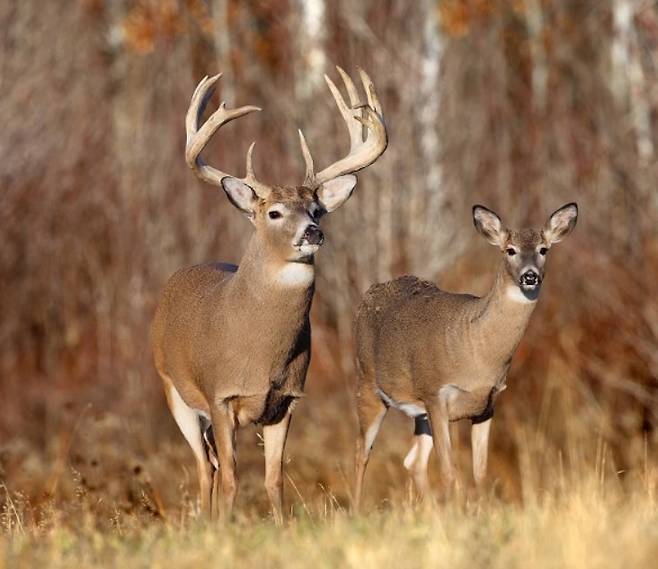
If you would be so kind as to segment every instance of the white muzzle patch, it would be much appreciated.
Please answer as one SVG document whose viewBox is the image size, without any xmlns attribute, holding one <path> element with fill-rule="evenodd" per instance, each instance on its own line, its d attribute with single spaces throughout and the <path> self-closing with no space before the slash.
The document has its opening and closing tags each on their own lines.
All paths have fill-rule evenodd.
<svg viewBox="0 0 658 569">
<path fill-rule="evenodd" d="M 321 245 L 314 244 L 310 244 L 306 242 L 301 242 L 303 244 L 293 247 L 300 252 L 302 256 L 310 256 L 315 254 L 319 249 Z"/>
</svg>

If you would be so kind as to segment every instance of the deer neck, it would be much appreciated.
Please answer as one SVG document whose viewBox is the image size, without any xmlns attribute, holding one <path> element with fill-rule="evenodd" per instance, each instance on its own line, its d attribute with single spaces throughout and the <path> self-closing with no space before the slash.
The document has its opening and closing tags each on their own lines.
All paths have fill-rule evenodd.
<svg viewBox="0 0 658 569">
<path fill-rule="evenodd" d="M 473 321 L 475 334 L 481 339 L 482 345 L 486 346 L 486 352 L 494 361 L 509 362 L 527 327 L 531 316 L 538 301 L 527 299 L 520 290 L 512 278 L 501 265 L 493 285 L 489 292 L 480 299 Z"/>
<path fill-rule="evenodd" d="M 277 307 L 296 313 L 300 311 L 308 313 L 314 289 L 315 275 L 315 267 L 313 258 L 308 262 L 292 262 L 284 260 L 274 255 L 260 239 L 258 235 L 254 234 L 249 243 L 233 281 L 233 285 L 240 293 L 254 300 L 257 307 L 266 303 L 273 309 Z"/>
</svg>

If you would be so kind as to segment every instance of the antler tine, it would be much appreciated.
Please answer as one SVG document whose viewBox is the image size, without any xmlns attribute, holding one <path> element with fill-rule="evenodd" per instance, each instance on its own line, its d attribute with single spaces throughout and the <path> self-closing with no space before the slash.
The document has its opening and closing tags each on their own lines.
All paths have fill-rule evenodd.
<svg viewBox="0 0 658 569">
<path fill-rule="evenodd" d="M 354 83 L 346 72 L 341 67 L 337 65 L 336 68 L 340 74 L 349 96 L 351 108 L 354 110 L 362 108 L 362 104 L 357 90 Z M 355 148 L 359 144 L 363 142 L 364 130 L 363 125 L 359 125 L 358 127 L 350 130 L 351 144 L 351 148 Z M 359 119 L 361 112 L 357 114 L 353 114 L 354 118 Z"/>
<path fill-rule="evenodd" d="M 210 96 L 212 95 L 213 89 L 209 89 L 207 85 L 209 78 L 207 74 L 198 84 L 193 93 L 186 117 L 186 126 L 187 142 L 189 143 L 191 135 L 195 134 L 198 130 L 198 122 Z M 222 74 L 218 74 L 210 79 L 213 82 L 220 78 Z"/>
<path fill-rule="evenodd" d="M 186 133 L 187 137 L 186 152 L 186 162 L 199 178 L 213 185 L 220 185 L 223 178 L 231 175 L 219 170 L 205 163 L 200 154 L 218 129 L 229 122 L 250 113 L 261 110 L 259 107 L 248 105 L 232 109 L 227 109 L 223 101 L 218 108 L 201 127 L 198 126 L 206 106 L 212 95 L 215 84 L 222 74 L 211 77 L 204 77 L 197 86 L 192 96 L 186 117 Z M 259 196 L 269 191 L 268 187 L 258 182 L 253 173 L 251 158 L 253 147 L 253 143 L 247 154 L 247 176 L 243 180 L 251 185 L 254 190 Z"/>
<path fill-rule="evenodd" d="M 360 103 L 358 92 L 353 82 L 349 76 L 341 67 L 337 65 L 336 68 L 339 73 L 340 74 L 349 96 L 350 100 L 351 107 L 354 108 L 358 107 Z"/>
<path fill-rule="evenodd" d="M 350 139 L 350 147 L 352 151 L 363 140 L 361 125 L 354 121 L 354 112 L 351 108 L 347 106 L 339 90 L 330 78 L 325 74 L 325 79 L 340 112 L 347 126 Z"/>
<path fill-rule="evenodd" d="M 325 74 L 325 79 L 348 129 L 350 140 L 350 151 L 348 155 L 327 167 L 312 177 L 312 184 L 319 185 L 339 176 L 356 172 L 375 162 L 385 150 L 388 143 L 386 130 L 380 103 L 375 91 L 373 83 L 365 72 L 358 70 L 365 90 L 368 103 L 364 104 L 360 102 L 358 92 L 350 77 L 341 68 L 337 66 L 338 71 L 342 78 L 352 106 L 348 107 L 339 91 L 331 79 Z M 308 161 L 305 154 L 307 165 L 307 178 L 309 174 Z M 305 140 L 301 145 L 304 153 Z M 366 131 L 364 140 L 364 126 Z"/>
<path fill-rule="evenodd" d="M 383 115 L 381 104 L 376 93 L 374 85 L 372 81 L 368 75 L 363 69 L 359 67 L 358 71 L 368 99 L 368 104 L 375 112 L 381 116 Z"/>
<path fill-rule="evenodd" d="M 310 151 L 305 138 L 301 129 L 298 129 L 299 136 L 300 140 L 300 144 L 305 163 L 305 172 L 304 185 L 312 185 L 314 180 L 314 162 Z"/>
<path fill-rule="evenodd" d="M 264 197 L 271 191 L 270 187 L 257 180 L 253 166 L 253 152 L 256 143 L 252 142 L 247 152 L 246 161 L 246 175 L 242 180 L 250 186 L 256 193 L 260 197 Z"/>
<path fill-rule="evenodd" d="M 247 152 L 246 159 L 246 171 L 245 180 L 256 180 L 255 173 L 254 173 L 252 160 L 253 152 L 255 146 L 255 142 L 252 142 Z"/>
</svg>

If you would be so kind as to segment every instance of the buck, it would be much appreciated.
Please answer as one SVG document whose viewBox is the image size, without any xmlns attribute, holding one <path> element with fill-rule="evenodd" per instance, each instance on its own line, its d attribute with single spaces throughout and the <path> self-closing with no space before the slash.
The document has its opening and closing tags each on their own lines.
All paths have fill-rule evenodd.
<svg viewBox="0 0 658 569">
<path fill-rule="evenodd" d="M 199 122 L 219 76 L 203 79 L 194 91 L 186 118 L 187 142 L 185 155 L 188 166 L 205 182 L 222 187 L 231 203 L 251 220 L 255 230 L 238 267 L 227 263 L 207 263 L 178 271 L 166 284 L 157 308 L 152 327 L 152 343 L 155 365 L 164 385 L 168 406 L 195 457 L 203 511 L 212 516 L 226 517 L 231 513 L 237 490 L 235 455 L 236 428 L 251 424 L 262 424 L 265 460 L 265 485 L 275 521 L 282 521 L 282 461 L 293 405 L 302 395 L 311 353 L 311 330 L 309 316 L 314 290 L 314 256 L 325 239 L 319 225 L 320 218 L 345 203 L 358 182 L 355 173 L 373 163 L 387 148 L 387 137 L 381 106 L 370 78 L 359 70 L 367 101 L 363 103 L 350 77 L 338 67 L 350 100 L 349 106 L 331 79 L 324 77 L 349 131 L 350 153 L 317 173 L 302 131 L 298 131 L 306 169 L 304 184 L 297 186 L 271 186 L 257 180 L 252 165 L 253 143 L 247 153 L 245 178 L 236 178 L 205 163 L 200 154 L 215 132 L 226 123 L 260 109 L 251 105 L 228 110 L 224 103 L 201 126 Z"/>
<path fill-rule="evenodd" d="M 371 449 L 388 409 L 394 407 L 415 419 L 414 442 L 404 461 L 420 496 L 428 492 L 427 466 L 432 446 L 436 448 L 443 480 L 450 490 L 456 477 L 452 460 L 449 422 L 468 418 L 472 421 L 471 437 L 474 480 L 479 487 L 486 475 L 488 442 L 495 401 L 506 386 L 506 377 L 514 353 L 525 332 L 537 301 L 544 276 L 548 250 L 570 233 L 577 222 L 577 204 L 569 203 L 553 213 L 543 229 L 509 230 L 493 211 L 477 204 L 473 209 L 473 219 L 477 231 L 501 251 L 502 261 L 492 288 L 482 297 L 444 292 L 432 283 L 408 276 L 372 286 L 366 293 L 355 318 L 356 367 L 358 384 L 356 402 L 359 427 L 356 449 L 354 508 L 359 508 L 365 473 Z"/>
</svg>

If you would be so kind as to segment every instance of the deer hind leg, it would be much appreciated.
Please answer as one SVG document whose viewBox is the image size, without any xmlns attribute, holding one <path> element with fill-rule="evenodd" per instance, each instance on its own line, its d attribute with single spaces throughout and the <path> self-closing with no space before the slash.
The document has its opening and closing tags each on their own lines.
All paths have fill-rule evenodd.
<svg viewBox="0 0 658 569">
<path fill-rule="evenodd" d="M 236 470 L 235 441 L 236 428 L 234 415 L 230 404 L 222 401 L 211 409 L 212 428 L 220 467 L 219 471 L 215 471 L 213 484 L 214 488 L 212 510 L 220 519 L 230 519 L 238 487 L 238 482 Z"/>
<path fill-rule="evenodd" d="M 206 452 L 199 413 L 185 403 L 169 379 L 164 377 L 165 392 L 170 410 L 184 437 L 192 449 L 195 458 L 200 492 L 202 512 L 209 518 L 211 513 L 212 467 L 209 461 Z"/>
<path fill-rule="evenodd" d="M 357 411 L 359 426 L 359 431 L 356 444 L 355 471 L 355 482 L 352 509 L 354 513 L 358 512 L 360 505 L 364 478 L 371 450 L 387 411 L 388 407 L 373 390 L 364 387 L 362 392 L 357 395 Z"/>
<path fill-rule="evenodd" d="M 475 483 L 478 488 L 481 488 L 486 476 L 488 452 L 488 446 L 490 430 L 492 419 L 490 418 L 484 421 L 472 424 L 471 433 L 472 461 L 473 474 Z"/>
<path fill-rule="evenodd" d="M 403 463 L 405 468 L 410 472 L 419 498 L 424 499 L 427 495 L 429 489 L 428 476 L 428 462 L 433 445 L 432 432 L 427 414 L 423 414 L 415 417 L 415 425 L 414 438 L 412 446 L 405 458 Z"/>
<path fill-rule="evenodd" d="M 280 525 L 283 521 L 283 455 L 287 438 L 291 417 L 291 411 L 288 410 L 281 421 L 275 424 L 267 425 L 263 426 L 263 433 L 265 457 L 265 486 L 271 506 L 273 516 L 276 524 Z"/>
</svg>

